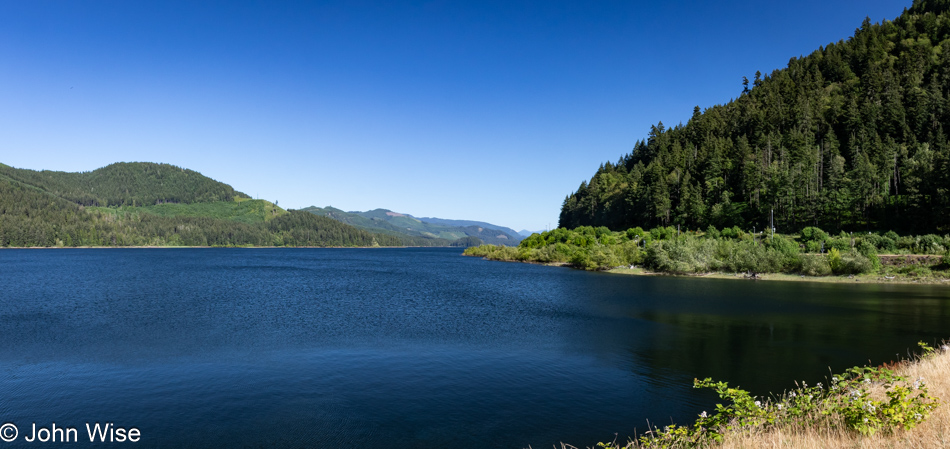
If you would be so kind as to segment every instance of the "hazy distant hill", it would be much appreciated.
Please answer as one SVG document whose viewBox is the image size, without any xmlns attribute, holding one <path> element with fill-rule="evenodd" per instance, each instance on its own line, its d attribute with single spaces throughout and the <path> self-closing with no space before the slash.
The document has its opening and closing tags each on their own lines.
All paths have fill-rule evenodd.
<svg viewBox="0 0 950 449">
<path fill-rule="evenodd" d="M 324 208 L 312 206 L 300 210 L 327 217 L 370 231 L 399 235 L 435 239 L 439 239 L 449 243 L 468 237 L 475 237 L 488 244 L 505 245 L 511 246 L 517 245 L 523 238 L 515 232 L 509 233 L 499 229 L 503 227 L 480 222 L 455 220 L 440 220 L 444 222 L 474 223 L 464 226 L 457 226 L 435 223 L 406 214 L 399 213 L 384 209 L 379 209 L 363 212 L 347 212 L 329 206 Z"/>
<path fill-rule="evenodd" d="M 501 231 L 510 236 L 511 236 L 520 241 L 521 237 L 520 233 L 510 228 L 479 221 L 463 220 L 445 219 L 430 217 L 419 217 L 418 219 L 424 222 L 448 226 L 465 227 L 475 226 Z"/>
<path fill-rule="evenodd" d="M 166 164 L 144 163 L 117 163 L 89 172 L 75 173 L 18 169 L 0 163 L 0 246 L 246 246 L 395 246 L 431 244 L 429 240 L 367 232 L 331 219 L 299 211 L 286 211 L 267 201 L 250 199 L 230 186 L 206 177 L 194 171 Z"/>
</svg>

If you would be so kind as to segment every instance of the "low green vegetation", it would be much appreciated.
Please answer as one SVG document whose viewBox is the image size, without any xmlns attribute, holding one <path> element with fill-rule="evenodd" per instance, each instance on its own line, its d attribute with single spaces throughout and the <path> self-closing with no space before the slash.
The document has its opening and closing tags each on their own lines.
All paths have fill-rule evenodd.
<svg viewBox="0 0 950 449">
<path fill-rule="evenodd" d="M 714 272 L 749 273 L 793 273 L 812 276 L 841 275 L 854 275 L 867 273 L 925 275 L 948 269 L 947 254 L 950 247 L 950 235 L 899 236 L 895 233 L 854 235 L 846 233 L 831 235 L 815 227 L 806 227 L 797 235 L 750 233 L 736 227 L 720 229 L 710 226 L 703 232 L 680 232 L 674 227 L 658 227 L 648 231 L 638 227 L 619 232 L 603 227 L 582 226 L 571 230 L 560 228 L 529 236 L 516 248 L 484 245 L 467 249 L 464 254 L 499 260 L 565 264 L 588 270 L 601 270 L 629 266 L 641 266 L 651 271 L 676 274 L 694 274 Z M 881 262 L 895 257 L 880 254 L 918 254 L 939 256 L 922 258 L 920 264 L 888 266 Z"/>
<path fill-rule="evenodd" d="M 820 383 L 810 386 L 804 381 L 794 389 L 783 394 L 769 397 L 757 397 L 745 390 L 729 387 L 727 383 L 708 379 L 694 381 L 694 388 L 712 388 L 727 404 L 717 404 L 714 413 L 702 412 L 692 425 L 673 425 L 650 430 L 625 447 L 663 448 L 684 448 L 707 447 L 715 443 L 722 443 L 725 437 L 736 432 L 766 432 L 772 428 L 832 428 L 863 435 L 888 434 L 911 429 L 923 422 L 941 402 L 929 393 L 927 380 L 922 378 L 910 379 L 886 367 L 855 367 L 832 377 L 826 386 Z M 921 342 L 925 359 L 936 356 L 934 349 Z M 598 447 L 618 447 L 617 443 L 599 443 Z"/>
</svg>

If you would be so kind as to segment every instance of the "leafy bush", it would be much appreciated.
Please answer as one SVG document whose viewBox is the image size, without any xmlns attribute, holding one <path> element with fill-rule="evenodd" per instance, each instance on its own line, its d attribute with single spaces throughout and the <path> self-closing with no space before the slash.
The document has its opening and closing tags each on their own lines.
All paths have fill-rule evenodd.
<svg viewBox="0 0 950 449">
<path fill-rule="evenodd" d="M 722 238 L 737 239 L 741 238 L 744 234 L 740 228 L 736 226 L 731 227 L 733 228 L 723 228 L 720 234 Z"/>
<path fill-rule="evenodd" d="M 540 248 L 546 245 L 545 239 L 543 235 L 541 234 L 534 233 L 520 242 L 519 247 L 526 248 Z"/>
<path fill-rule="evenodd" d="M 896 241 L 890 237 L 874 234 L 870 234 L 861 238 L 862 241 L 874 246 L 879 252 L 893 252 L 897 250 Z"/>
<path fill-rule="evenodd" d="M 802 242 L 823 241 L 829 237 L 827 233 L 819 228 L 815 227 L 807 227 L 802 230 L 800 234 L 800 238 Z"/>
<path fill-rule="evenodd" d="M 933 234 L 928 234 L 918 238 L 916 243 L 915 252 L 922 254 L 940 254 L 946 251 L 946 249 L 943 245 L 943 238 Z"/>
<path fill-rule="evenodd" d="M 849 251 L 851 248 L 851 243 L 850 238 L 845 237 L 845 238 L 838 237 L 836 238 L 831 238 L 825 241 L 826 250 L 830 250 L 832 248 L 836 249 L 842 252 Z"/>
<path fill-rule="evenodd" d="M 829 252 L 827 257 L 828 263 L 832 271 L 837 274 L 841 268 L 843 263 L 841 252 L 836 248 L 830 248 Z"/>
<path fill-rule="evenodd" d="M 836 274 L 859 274 L 871 272 L 875 267 L 874 263 L 867 257 L 855 251 L 851 251 L 842 256 L 841 264 Z"/>
<path fill-rule="evenodd" d="M 801 258 L 801 273 L 805 275 L 814 276 L 826 276 L 831 274 L 832 270 L 827 258 L 819 255 L 803 255 Z"/>
<path fill-rule="evenodd" d="M 635 240 L 643 238 L 647 233 L 640 227 L 633 227 L 635 228 L 630 228 L 625 232 L 627 239 L 631 240 Z"/>
<path fill-rule="evenodd" d="M 670 226 L 666 227 L 659 227 L 651 229 L 650 233 L 653 239 L 658 240 L 668 240 L 674 238 L 676 235 L 676 228 Z"/>
<path fill-rule="evenodd" d="M 782 271 L 798 271 L 801 267 L 801 252 L 799 247 L 795 241 L 777 234 L 772 238 L 766 240 L 765 245 L 771 251 L 776 252 L 781 261 Z"/>
<path fill-rule="evenodd" d="M 620 259 L 609 246 L 597 246 L 590 249 L 590 260 L 594 267 L 586 269 L 610 269 L 621 265 Z"/>
<path fill-rule="evenodd" d="M 913 251 L 915 246 L 916 246 L 917 242 L 916 238 L 912 236 L 903 236 L 896 239 L 897 248 L 904 250 Z"/>
<path fill-rule="evenodd" d="M 714 241 L 688 237 L 677 241 L 658 241 L 648 246 L 644 260 L 644 264 L 650 268 L 657 271 L 677 273 L 697 273 L 709 271 L 718 265 L 715 260 L 715 249 L 716 245 Z"/>
<path fill-rule="evenodd" d="M 588 270 L 592 270 L 596 268 L 596 264 L 592 261 L 589 253 L 586 249 L 582 249 L 574 252 L 570 257 L 568 261 L 574 267 L 583 269 Z"/>
<path fill-rule="evenodd" d="M 644 250 L 643 252 L 636 241 L 628 241 L 623 243 L 622 243 L 616 252 L 621 261 L 622 264 L 627 265 L 635 265 L 643 263 Z"/>
<path fill-rule="evenodd" d="M 534 257 L 536 261 L 544 263 L 565 262 L 567 261 L 567 257 L 560 254 L 558 252 L 555 245 L 550 245 L 536 250 Z"/>
</svg>

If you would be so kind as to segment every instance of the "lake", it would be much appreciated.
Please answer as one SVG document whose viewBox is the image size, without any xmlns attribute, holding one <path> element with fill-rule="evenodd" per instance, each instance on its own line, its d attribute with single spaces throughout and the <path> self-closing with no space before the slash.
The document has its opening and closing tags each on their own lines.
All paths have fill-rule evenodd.
<svg viewBox="0 0 950 449">
<path fill-rule="evenodd" d="M 0 422 L 16 424 L 20 436 L 8 447 L 28 447 L 32 426 L 78 428 L 79 442 L 88 442 L 86 423 L 140 430 L 139 447 L 364 447 L 545 448 L 561 441 L 581 447 L 634 435 L 650 423 L 691 422 L 700 411 L 713 409 L 717 397 L 692 388 L 692 378 L 712 377 L 762 394 L 792 387 L 794 379 L 816 381 L 854 365 L 887 362 L 915 349 L 919 339 L 931 343 L 950 336 L 950 289 L 939 286 L 860 285 L 624 276 L 462 257 L 460 249 L 0 249 Z"/>
</svg>

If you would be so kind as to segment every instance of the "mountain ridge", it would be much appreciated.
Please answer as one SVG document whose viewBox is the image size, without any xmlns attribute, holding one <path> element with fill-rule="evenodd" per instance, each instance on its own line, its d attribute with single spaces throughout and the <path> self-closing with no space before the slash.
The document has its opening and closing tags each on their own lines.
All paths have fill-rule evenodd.
<svg viewBox="0 0 950 449">
<path fill-rule="evenodd" d="M 432 222 L 406 214 L 380 208 L 362 212 L 358 211 L 347 212 L 331 206 L 323 207 L 310 206 L 301 210 L 335 219 L 362 229 L 399 235 L 406 235 L 416 237 L 444 239 L 449 242 L 471 237 L 479 238 L 484 243 L 512 246 L 517 245 L 523 238 L 515 232 L 512 234 L 502 231 L 500 226 L 482 222 L 459 220 L 449 220 L 435 219 L 444 222 L 457 222 L 466 226 L 458 226 Z"/>
</svg>

